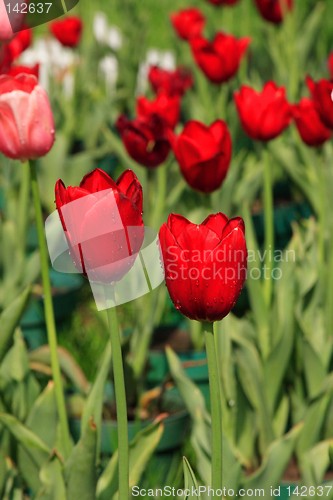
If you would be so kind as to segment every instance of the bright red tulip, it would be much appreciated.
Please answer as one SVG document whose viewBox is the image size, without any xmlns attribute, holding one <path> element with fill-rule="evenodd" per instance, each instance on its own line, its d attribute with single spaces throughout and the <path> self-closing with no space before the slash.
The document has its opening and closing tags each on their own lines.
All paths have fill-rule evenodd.
<svg viewBox="0 0 333 500">
<path fill-rule="evenodd" d="M 234 306 L 241 291 L 246 277 L 247 255 L 244 224 L 241 218 L 228 219 L 224 214 L 218 213 L 209 217 L 199 225 L 193 224 L 185 218 L 179 215 L 171 214 L 166 224 L 161 227 L 159 236 L 164 265 L 166 285 L 175 307 L 183 314 L 191 319 L 210 322 L 220 320 L 226 316 Z"/>
<path fill-rule="evenodd" d="M 333 136 L 331 130 L 325 126 L 325 125 L 321 120 L 316 108 L 312 100 L 304 97 L 298 104 L 292 107 L 293 115 L 298 131 L 302 139 L 307 145 L 316 147 L 321 145 Z"/>
<path fill-rule="evenodd" d="M 50 30 L 57 40 L 63 45 L 69 47 L 76 47 L 80 43 L 82 32 L 83 26 L 82 22 L 80 18 L 75 16 L 69 16 L 62 20 L 57 21 L 53 21 L 50 26 Z"/>
<path fill-rule="evenodd" d="M 21 74 L 32 75 L 36 77 L 38 80 L 39 74 L 39 64 L 37 64 L 31 67 L 16 65 L 18 66 L 11 66 L 9 70 L 8 70 L 6 74 L 11 75 L 9 76 L 15 77 Z"/>
<path fill-rule="evenodd" d="M 321 119 L 328 128 L 333 129 L 333 81 L 323 79 L 315 83 L 310 77 L 307 77 L 306 81 L 309 89 L 311 93 L 313 101 L 319 114 Z"/>
<path fill-rule="evenodd" d="M 244 38 L 238 39 L 233 36 L 222 33 L 217 33 L 212 42 L 207 40 L 201 36 L 190 40 L 190 43 L 193 56 L 196 62 L 208 79 L 215 84 L 219 84 L 228 81 L 237 73 L 242 59 L 250 42 L 250 38 Z"/>
<path fill-rule="evenodd" d="M 333 51 L 329 56 L 328 61 L 327 61 L 329 73 L 331 80 L 333 80 Z"/>
<path fill-rule="evenodd" d="M 148 119 L 138 118 L 131 120 L 122 115 L 118 119 L 116 125 L 128 154 L 138 163 L 149 168 L 155 168 L 165 161 L 169 153 L 170 149 L 168 134 L 169 130 L 164 121 L 155 114 Z"/>
<path fill-rule="evenodd" d="M 183 175 L 188 184 L 194 189 L 205 193 L 209 193 L 219 188 L 227 174 L 230 163 L 232 152 L 232 143 L 230 134 L 228 129 L 226 123 L 221 120 L 217 120 L 212 125 L 207 126 L 197 121 L 191 121 L 187 122 L 181 134 L 173 139 L 172 147 Z"/>
<path fill-rule="evenodd" d="M 24 160 L 38 158 L 47 154 L 53 145 L 55 138 L 55 132 L 53 116 L 48 97 L 45 91 L 38 84 L 36 76 L 21 74 L 15 77 L 4 75 L 0 77 L 0 151 L 9 158 Z"/>
<path fill-rule="evenodd" d="M 256 140 L 267 141 L 273 139 L 282 133 L 284 129 L 288 127 L 291 119 L 291 108 L 286 98 L 286 92 L 284 87 L 277 87 L 274 82 L 269 82 L 264 85 L 262 92 L 258 92 L 247 86 L 242 86 L 240 90 L 236 92 L 234 97 L 240 119 L 244 130 L 252 139 Z"/>
<path fill-rule="evenodd" d="M 14 35 L 14 34 L 20 30 L 24 22 L 25 14 L 23 14 L 19 11 L 18 13 L 11 11 L 10 16 L 10 20 L 7 13 L 6 6 L 8 2 L 0 1 L 0 43 L 9 41 Z M 9 4 L 12 6 L 15 4 Z M 17 4 L 20 5 L 20 3 Z"/>
<path fill-rule="evenodd" d="M 199 9 L 193 8 L 187 8 L 189 9 L 184 9 L 170 15 L 171 22 L 176 32 L 180 38 L 184 40 L 188 40 L 193 37 L 197 36 L 201 34 L 205 24 L 205 18 Z"/>
<path fill-rule="evenodd" d="M 77 269 L 92 281 L 107 283 L 120 280 L 131 268 L 142 245 L 144 233 L 144 226 L 142 216 L 142 188 L 135 174 L 129 170 L 125 171 L 116 182 L 105 172 L 100 169 L 96 169 L 84 177 L 78 187 L 65 187 L 63 180 L 58 180 L 55 187 L 55 202 L 69 246 L 72 259 Z"/>
<path fill-rule="evenodd" d="M 231 6 L 236 4 L 239 0 L 208 0 L 208 2 L 216 6 L 223 6 L 221 5 L 227 6 Z"/>
<path fill-rule="evenodd" d="M 149 101 L 146 97 L 137 97 L 137 116 L 148 119 L 152 116 L 155 115 L 159 116 L 162 120 L 164 120 L 169 127 L 173 129 L 177 124 L 179 120 L 180 112 L 180 96 L 170 96 L 165 93 L 160 93 L 153 101 Z"/>
<path fill-rule="evenodd" d="M 32 30 L 28 28 L 16 34 L 14 38 L 10 41 L 8 45 L 10 53 L 11 56 L 14 61 L 16 59 L 31 45 L 33 36 L 32 34 Z"/>
<path fill-rule="evenodd" d="M 293 0 L 255 0 L 256 5 L 258 10 L 263 18 L 268 21 L 275 24 L 280 24 L 283 20 L 284 16 L 287 11 L 291 11 L 293 7 Z"/>
<path fill-rule="evenodd" d="M 158 67 L 159 66 L 152 66 L 149 71 L 148 75 L 148 79 L 153 89 L 157 93 L 164 92 L 171 96 L 176 96 L 174 95 L 182 96 L 188 89 L 192 87 L 193 83 L 193 79 L 191 73 L 187 69 L 180 67 L 173 71 L 166 70 Z"/>
</svg>

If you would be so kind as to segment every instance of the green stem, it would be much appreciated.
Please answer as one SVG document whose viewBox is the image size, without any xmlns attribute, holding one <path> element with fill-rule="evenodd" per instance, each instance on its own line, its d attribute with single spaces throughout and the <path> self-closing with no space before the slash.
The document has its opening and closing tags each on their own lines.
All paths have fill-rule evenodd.
<svg viewBox="0 0 333 500">
<path fill-rule="evenodd" d="M 211 487 L 215 490 L 223 488 L 222 465 L 222 419 L 221 400 L 219 374 L 214 334 L 214 324 L 206 322 L 203 325 L 206 347 L 209 376 L 210 397 L 212 434 L 211 438 L 212 446 L 212 472 Z"/>
<path fill-rule="evenodd" d="M 17 222 L 18 224 L 18 230 L 19 240 L 23 251 L 25 251 L 26 245 L 26 240 L 27 228 L 29 213 L 29 206 L 30 184 L 30 171 L 28 162 L 24 162 L 22 165 L 23 174 L 22 172 L 22 179 L 20 189 L 19 201 L 18 216 Z"/>
<path fill-rule="evenodd" d="M 151 222 L 152 228 L 159 229 L 161 221 L 161 218 L 163 214 L 165 206 L 166 195 L 167 177 L 167 170 L 166 165 L 161 165 L 157 170 L 157 184 L 154 199 L 155 202 L 153 207 L 151 207 L 152 214 L 152 218 Z"/>
<path fill-rule="evenodd" d="M 41 269 L 44 299 L 44 310 L 48 340 L 50 351 L 52 375 L 55 388 L 55 394 L 58 413 L 60 424 L 60 428 L 65 455 L 68 456 L 72 446 L 69 432 L 66 408 L 57 349 L 57 338 L 54 314 L 50 279 L 49 272 L 49 263 L 47 246 L 45 237 L 43 217 L 36 169 L 36 165 L 34 161 L 30 161 L 30 171 L 31 187 L 35 212 L 36 223 L 40 255 Z"/>
<path fill-rule="evenodd" d="M 107 310 L 111 340 L 112 360 L 117 416 L 118 451 L 118 459 L 119 499 L 129 499 L 129 458 L 128 435 L 127 410 L 126 396 L 124 374 L 122 354 L 121 344 L 116 307 L 113 307 Z"/>
<path fill-rule="evenodd" d="M 272 168 L 269 162 L 269 154 L 263 149 L 262 160 L 263 158 L 264 180 L 263 198 L 264 212 L 265 240 L 265 259 L 264 292 L 266 303 L 269 306 L 271 302 L 272 292 L 272 273 L 274 258 L 274 223 L 273 200 L 273 189 Z"/>
</svg>

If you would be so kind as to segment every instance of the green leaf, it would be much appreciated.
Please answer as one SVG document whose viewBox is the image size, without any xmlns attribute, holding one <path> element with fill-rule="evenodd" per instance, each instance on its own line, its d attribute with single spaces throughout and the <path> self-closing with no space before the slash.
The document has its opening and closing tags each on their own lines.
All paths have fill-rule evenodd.
<svg viewBox="0 0 333 500">
<path fill-rule="evenodd" d="M 189 489 L 190 492 L 193 490 L 191 489 L 197 490 L 198 488 L 198 484 L 194 473 L 186 457 L 183 457 L 184 480 L 184 485 L 185 489 Z M 185 500 L 196 498 L 201 498 L 200 494 L 194 496 L 190 493 L 190 494 L 185 497 Z"/>
<path fill-rule="evenodd" d="M 54 386 L 53 382 L 49 382 L 49 383 L 37 399 L 30 412 L 26 421 L 27 428 L 34 433 L 48 446 L 50 450 L 54 448 L 56 443 L 58 420 Z M 18 462 L 20 470 L 30 486 L 36 491 L 40 488 L 40 479 L 39 470 L 31 459 L 29 454 L 23 446 L 20 446 L 18 450 Z"/>
<path fill-rule="evenodd" d="M 11 415 L 3 413 L 0 413 L 0 423 L 4 425 L 11 433 L 14 437 L 24 448 L 37 468 L 39 468 L 47 461 L 51 454 L 51 451 L 47 445 L 33 432 Z"/>
<path fill-rule="evenodd" d="M 68 459 L 65 464 L 64 472 L 67 489 L 67 494 L 69 499 L 91 500 L 96 497 L 97 473 L 96 464 L 96 457 L 97 435 L 96 427 L 92 418 L 84 430 L 79 441 L 73 449 Z"/>
<path fill-rule="evenodd" d="M 145 469 L 147 464 L 158 445 L 164 430 L 163 422 L 156 422 L 151 425 L 146 427 L 138 433 L 130 444 L 129 449 L 129 455 L 130 487 L 137 485 Z M 116 451 L 110 460 L 107 466 L 98 481 L 97 488 L 97 500 L 111 500 L 118 490 L 118 453 Z"/>
<path fill-rule="evenodd" d="M 102 419 L 102 411 L 104 395 L 105 385 L 111 364 L 111 343 L 108 342 L 105 349 L 101 365 L 94 383 L 86 401 L 81 421 L 81 429 L 84 431 L 88 424 L 91 416 L 96 424 L 98 438 L 97 439 L 97 447 L 96 460 L 98 460 L 99 454 Z"/>
<path fill-rule="evenodd" d="M 304 361 L 303 365 L 308 389 L 309 397 L 312 399 L 317 396 L 321 389 L 326 377 L 326 370 L 316 352 L 305 338 L 303 341 L 303 351 Z"/>
<path fill-rule="evenodd" d="M 302 478 L 304 482 L 307 486 L 318 485 L 322 484 L 326 472 L 330 465 L 330 450 L 333 445 L 333 439 L 328 439 L 330 440 L 323 441 L 317 444 L 311 449 L 301 457 L 300 464 L 299 464 L 302 474 Z"/>
<path fill-rule="evenodd" d="M 0 361 L 2 361 L 12 341 L 12 337 L 15 330 L 18 325 L 26 307 L 30 294 L 30 287 L 28 287 L 1 313 L 0 318 Z"/>
<path fill-rule="evenodd" d="M 308 408 L 304 419 L 304 423 L 303 430 L 299 438 L 297 445 L 296 451 L 299 458 L 314 445 L 319 440 L 320 434 L 324 421 L 326 417 L 326 411 L 329 404 L 331 398 L 330 394 L 324 394 L 324 396 L 314 401 Z"/>
<path fill-rule="evenodd" d="M 244 487 L 253 489 L 262 488 L 268 491 L 271 486 L 275 487 L 279 482 L 291 458 L 295 448 L 296 441 L 302 429 L 302 424 L 298 424 L 282 438 L 275 440 L 268 449 L 262 464 L 260 468 L 252 475 L 244 479 Z"/>
<path fill-rule="evenodd" d="M 42 485 L 36 497 L 36 500 L 65 500 L 67 497 L 66 493 L 66 489 L 62 472 L 62 465 L 58 457 L 55 455 L 40 469 L 40 480 Z"/>
<path fill-rule="evenodd" d="M 197 461 L 198 472 L 202 480 L 207 484 L 209 484 L 211 472 L 211 452 L 210 433 L 211 421 L 210 416 L 206 410 L 204 398 L 202 394 L 198 388 L 186 375 L 180 361 L 174 352 L 169 348 L 165 348 L 171 374 L 181 395 L 185 405 L 191 416 L 192 421 L 191 442 L 196 455 Z"/>
</svg>

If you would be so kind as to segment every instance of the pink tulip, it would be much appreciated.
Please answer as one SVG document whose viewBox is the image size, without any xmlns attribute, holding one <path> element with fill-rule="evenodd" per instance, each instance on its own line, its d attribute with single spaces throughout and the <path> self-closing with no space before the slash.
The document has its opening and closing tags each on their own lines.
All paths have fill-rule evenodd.
<svg viewBox="0 0 333 500">
<path fill-rule="evenodd" d="M 14 36 L 15 32 L 18 32 L 22 26 L 24 21 L 25 15 L 20 12 L 16 13 L 10 13 L 10 20 L 5 6 L 5 2 L 2 0 L 0 0 L 0 42 L 8 41 Z"/>
<path fill-rule="evenodd" d="M 54 120 L 48 97 L 45 91 L 38 85 L 38 81 L 36 77 L 32 75 L 21 74 L 15 77 L 6 75 L 0 76 L 0 151 L 9 158 L 22 160 L 33 159 L 43 156 L 48 153 L 53 145 L 55 139 Z"/>
</svg>

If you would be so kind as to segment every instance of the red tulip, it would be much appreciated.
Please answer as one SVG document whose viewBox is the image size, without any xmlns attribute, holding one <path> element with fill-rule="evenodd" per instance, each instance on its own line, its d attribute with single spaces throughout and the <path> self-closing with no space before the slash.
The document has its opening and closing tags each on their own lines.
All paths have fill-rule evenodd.
<svg viewBox="0 0 333 500">
<path fill-rule="evenodd" d="M 291 11 L 293 7 L 293 0 L 255 0 L 256 5 L 258 10 L 263 18 L 268 21 L 275 24 L 280 24 L 283 20 L 286 11 Z"/>
<path fill-rule="evenodd" d="M 239 0 L 208 0 L 208 2 L 216 6 L 220 6 L 224 5 L 229 6 L 235 5 Z"/>
<path fill-rule="evenodd" d="M 10 42 L 8 46 L 11 56 L 13 60 L 17 59 L 31 44 L 32 40 L 32 30 L 30 29 L 23 29 L 25 30 L 21 31 L 17 34 L 15 36 Z"/>
<path fill-rule="evenodd" d="M 17 13 L 12 11 L 11 9 L 9 17 L 6 8 L 6 4 L 9 2 L 0 1 L 0 43 L 8 41 L 13 37 L 16 32 L 20 30 L 24 21 L 25 15 L 20 12 Z M 18 5 L 22 5 L 19 2 Z M 9 4 L 12 6 L 15 4 Z"/>
<path fill-rule="evenodd" d="M 333 80 L 333 51 L 329 56 L 327 64 L 328 64 L 329 75 L 330 75 L 331 80 Z"/>
<path fill-rule="evenodd" d="M 125 116 L 120 116 L 117 121 L 116 125 L 120 134 L 125 147 L 129 155 L 140 164 L 149 168 L 155 168 L 166 160 L 170 150 L 170 146 L 168 138 L 168 128 L 163 120 L 156 115 L 152 115 L 149 119 L 139 118 L 132 120 L 127 119 Z"/>
<path fill-rule="evenodd" d="M 13 61 L 7 44 L 3 44 L 2 47 L 0 44 L 0 74 L 4 74 L 8 72 L 10 68 Z"/>
<path fill-rule="evenodd" d="M 187 69 L 180 67 L 173 71 L 163 69 L 156 66 L 152 66 L 149 71 L 148 76 L 149 81 L 153 89 L 157 93 L 164 92 L 172 97 L 176 95 L 181 96 L 193 85 L 193 79 L 191 73 Z"/>
<path fill-rule="evenodd" d="M 191 47 L 194 58 L 196 62 L 209 80 L 216 84 L 220 84 L 229 80 L 237 73 L 242 58 L 250 42 L 250 38 L 244 38 L 238 39 L 233 36 L 222 33 L 218 33 L 211 42 L 202 37 L 197 37 L 190 40 Z"/>
<path fill-rule="evenodd" d="M 31 75 L 21 74 L 15 77 L 4 75 L 0 77 L 0 151 L 9 158 L 24 160 L 39 158 L 49 152 L 54 142 L 55 137 L 54 122 L 52 112 L 47 94 L 38 84 L 37 78 Z"/>
<path fill-rule="evenodd" d="M 313 101 L 307 98 L 302 98 L 299 104 L 292 107 L 293 115 L 298 131 L 302 139 L 307 145 L 316 147 L 321 145 L 331 137 L 332 133 L 321 120 Z"/>
<path fill-rule="evenodd" d="M 234 97 L 240 119 L 245 132 L 254 140 L 268 141 L 278 136 L 289 125 L 291 118 L 291 109 L 289 104 L 286 99 L 284 87 L 277 87 L 274 82 L 269 82 L 264 85 L 262 92 L 257 92 L 249 86 L 242 86 L 239 92 L 236 92 Z"/>
<path fill-rule="evenodd" d="M 149 119 L 152 115 L 156 115 L 166 122 L 169 127 L 173 129 L 177 124 L 179 120 L 180 110 L 180 97 L 176 95 L 177 96 L 170 96 L 164 93 L 160 93 L 153 101 L 149 101 L 146 97 L 137 97 L 137 112 L 138 116 L 144 118 Z"/>
<path fill-rule="evenodd" d="M 166 224 L 161 227 L 159 235 L 165 273 L 166 284 L 171 298 L 176 308 L 183 314 L 191 319 L 202 321 L 215 321 L 220 320 L 227 315 L 234 306 L 241 291 L 246 277 L 247 255 L 244 224 L 241 218 L 228 219 L 224 214 L 218 213 L 208 217 L 202 224 L 198 225 L 192 223 L 180 215 L 171 214 Z"/>
<path fill-rule="evenodd" d="M 179 136 L 174 138 L 172 146 L 183 176 L 191 187 L 201 192 L 209 193 L 219 188 L 227 174 L 231 158 L 232 150 L 232 143 L 230 134 L 226 124 L 222 120 L 218 120 L 208 127 L 197 121 L 191 121 L 187 122 L 182 132 Z"/>
<path fill-rule="evenodd" d="M 107 283 L 120 280 L 131 268 L 142 245 L 144 233 L 142 214 L 142 188 L 135 174 L 129 170 L 125 171 L 116 182 L 106 173 L 100 169 L 96 169 L 85 176 L 78 187 L 65 187 L 63 180 L 58 180 L 55 187 L 55 202 L 69 246 L 72 259 L 77 269 L 92 281 Z"/>
<path fill-rule="evenodd" d="M 8 70 L 6 74 L 11 75 L 9 76 L 15 77 L 21 74 L 32 75 L 36 77 L 38 80 L 39 74 L 39 64 L 37 64 L 31 67 L 16 65 L 18 66 L 13 66 Z"/>
<path fill-rule="evenodd" d="M 81 39 L 82 32 L 83 26 L 81 19 L 79 17 L 71 16 L 61 20 L 52 22 L 50 26 L 50 30 L 57 40 L 63 45 L 69 47 L 76 47 L 79 43 Z"/>
<path fill-rule="evenodd" d="M 327 127 L 333 129 L 333 81 L 323 79 L 315 83 L 310 77 L 307 77 L 306 81 L 309 89 L 312 95 L 312 98 L 321 119 Z"/>
<path fill-rule="evenodd" d="M 189 9 L 184 9 L 170 15 L 172 24 L 176 32 L 180 38 L 184 40 L 188 40 L 193 37 L 201 34 L 205 24 L 205 18 L 201 12 L 201 11 L 195 8 L 187 8 Z"/>
</svg>

